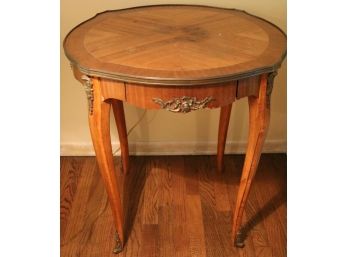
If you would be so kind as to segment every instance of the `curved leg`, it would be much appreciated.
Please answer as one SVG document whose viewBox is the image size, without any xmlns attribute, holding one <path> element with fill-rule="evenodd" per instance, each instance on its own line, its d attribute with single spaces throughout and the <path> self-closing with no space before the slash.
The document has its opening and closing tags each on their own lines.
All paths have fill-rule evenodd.
<svg viewBox="0 0 348 257">
<path fill-rule="evenodd" d="M 266 74 L 261 77 L 259 93 L 258 97 L 249 96 L 249 134 L 247 150 L 239 188 L 237 196 L 236 207 L 234 214 L 232 228 L 232 238 L 234 241 L 235 246 L 240 247 L 244 246 L 243 240 L 245 236 L 240 230 L 244 208 L 250 189 L 250 187 L 256 171 L 260 157 L 262 148 L 268 129 L 270 117 L 270 99 L 267 90 L 267 76 Z"/>
<path fill-rule="evenodd" d="M 95 79 L 93 81 L 93 88 L 92 93 L 93 95 L 92 108 L 89 114 L 89 125 L 97 160 L 100 172 L 104 182 L 112 210 L 117 232 L 116 233 L 116 247 L 113 251 L 117 253 L 122 251 L 124 239 L 123 228 L 123 212 L 118 187 L 117 177 L 114 169 L 110 133 L 110 110 L 111 104 L 103 101 L 102 99 L 99 80 Z"/>
<path fill-rule="evenodd" d="M 230 117 L 230 115 L 232 107 L 232 103 L 228 105 L 221 107 L 220 113 L 219 128 L 218 136 L 217 157 L 217 170 L 218 172 L 222 172 L 224 168 L 224 160 L 223 162 L 225 148 L 226 140 L 228 129 Z"/>
<path fill-rule="evenodd" d="M 129 169 L 129 152 L 127 134 L 125 119 L 123 104 L 124 103 L 120 100 L 113 100 L 112 103 L 113 111 L 115 119 L 119 137 L 121 151 L 121 155 L 122 167 L 123 172 L 127 174 Z"/>
</svg>

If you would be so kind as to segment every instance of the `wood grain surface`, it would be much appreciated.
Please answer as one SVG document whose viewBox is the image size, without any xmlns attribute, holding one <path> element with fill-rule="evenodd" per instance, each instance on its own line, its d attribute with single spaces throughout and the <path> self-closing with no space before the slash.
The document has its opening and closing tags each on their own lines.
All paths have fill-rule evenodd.
<svg viewBox="0 0 348 257">
<path fill-rule="evenodd" d="M 83 73 L 100 77 L 116 79 L 121 81 L 150 84 L 173 85 L 182 85 L 213 84 L 273 71 L 278 69 L 286 54 L 286 36 L 279 28 L 269 22 L 240 10 L 201 6 L 177 5 L 158 5 L 103 12 L 74 28 L 67 36 L 64 42 L 64 50 L 69 60 Z"/>
<path fill-rule="evenodd" d="M 127 173 L 129 169 L 129 153 L 128 138 L 125 117 L 123 103 L 122 101 L 113 99 L 112 104 L 113 112 L 116 124 L 120 145 L 122 164 L 121 168 L 123 172 Z"/>
<path fill-rule="evenodd" d="M 217 155 L 217 160 L 216 164 L 218 172 L 222 172 L 224 168 L 224 164 L 223 160 L 224 156 L 226 142 L 228 129 L 229 126 L 230 116 L 232 108 L 232 103 L 229 103 L 231 104 L 221 107 L 220 112 L 219 125 L 218 134 Z"/>
<path fill-rule="evenodd" d="M 225 173 L 215 173 L 215 156 L 177 156 L 131 157 L 132 164 L 130 172 L 126 175 L 116 172 L 120 185 L 121 196 L 125 213 L 125 234 L 127 242 L 123 251 L 117 255 L 113 254 L 115 228 L 111 208 L 107 200 L 107 194 L 94 157 L 61 157 L 61 257 L 88 257 L 113 256 L 145 257 L 150 256 L 163 257 L 167 256 L 208 257 L 286 257 L 286 154 L 263 154 L 247 201 L 242 225 L 248 234 L 245 247 L 241 249 L 232 246 L 230 219 L 236 204 L 236 197 L 245 155 L 225 155 Z M 116 170 L 121 166 L 120 158 L 115 158 Z"/>
</svg>

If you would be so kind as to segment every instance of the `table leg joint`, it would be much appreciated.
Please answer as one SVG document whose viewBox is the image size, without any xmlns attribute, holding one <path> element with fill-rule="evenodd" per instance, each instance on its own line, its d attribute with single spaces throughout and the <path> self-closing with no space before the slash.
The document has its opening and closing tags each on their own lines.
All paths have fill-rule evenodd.
<svg viewBox="0 0 348 257">
<path fill-rule="evenodd" d="M 279 72 L 275 71 L 271 73 L 270 72 L 267 78 L 267 84 L 266 95 L 269 96 L 271 95 L 273 88 L 274 79 L 278 73 Z"/>
</svg>

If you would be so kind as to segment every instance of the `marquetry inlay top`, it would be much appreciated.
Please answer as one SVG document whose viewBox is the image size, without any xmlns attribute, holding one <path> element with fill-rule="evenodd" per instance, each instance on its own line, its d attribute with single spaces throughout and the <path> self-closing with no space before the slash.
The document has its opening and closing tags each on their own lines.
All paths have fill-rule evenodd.
<svg viewBox="0 0 348 257">
<path fill-rule="evenodd" d="M 223 82 L 266 72 L 272 72 L 278 68 L 286 53 L 286 37 L 280 29 L 268 22 L 239 10 L 234 10 L 197 6 L 154 6 L 104 12 L 74 28 L 67 37 L 64 43 L 64 49 L 71 62 L 79 68 L 82 73 L 126 81 L 153 84 L 171 84 L 178 85 L 205 84 Z"/>
</svg>

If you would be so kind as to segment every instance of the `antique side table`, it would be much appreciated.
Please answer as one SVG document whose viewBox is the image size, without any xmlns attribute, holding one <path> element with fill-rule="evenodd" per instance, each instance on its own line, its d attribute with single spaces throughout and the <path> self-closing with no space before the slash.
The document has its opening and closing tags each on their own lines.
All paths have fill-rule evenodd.
<svg viewBox="0 0 348 257">
<path fill-rule="evenodd" d="M 233 102 L 243 97 L 248 97 L 249 105 L 249 134 L 247 150 L 232 223 L 232 239 L 236 247 L 243 247 L 243 237 L 240 230 L 244 206 L 256 171 L 270 120 L 270 99 L 273 83 L 273 79 L 286 55 L 286 36 L 278 27 L 262 19 L 239 10 L 199 6 L 177 5 L 160 5 L 103 12 L 75 27 L 66 37 L 64 43 L 65 53 L 71 63 L 75 78 L 82 82 L 87 93 L 89 125 L 98 164 L 108 195 L 116 227 L 116 244 L 115 253 L 122 251 L 124 242 L 124 217 L 114 168 L 110 136 L 109 115 L 112 107 L 117 126 L 121 148 L 122 169 L 126 175 L 130 167 L 123 101 L 145 109 L 163 109 L 176 113 L 184 113 L 205 108 L 221 108 L 218 134 L 217 157 L 217 172 L 222 172 L 224 151 L 231 110 Z"/>
</svg>

